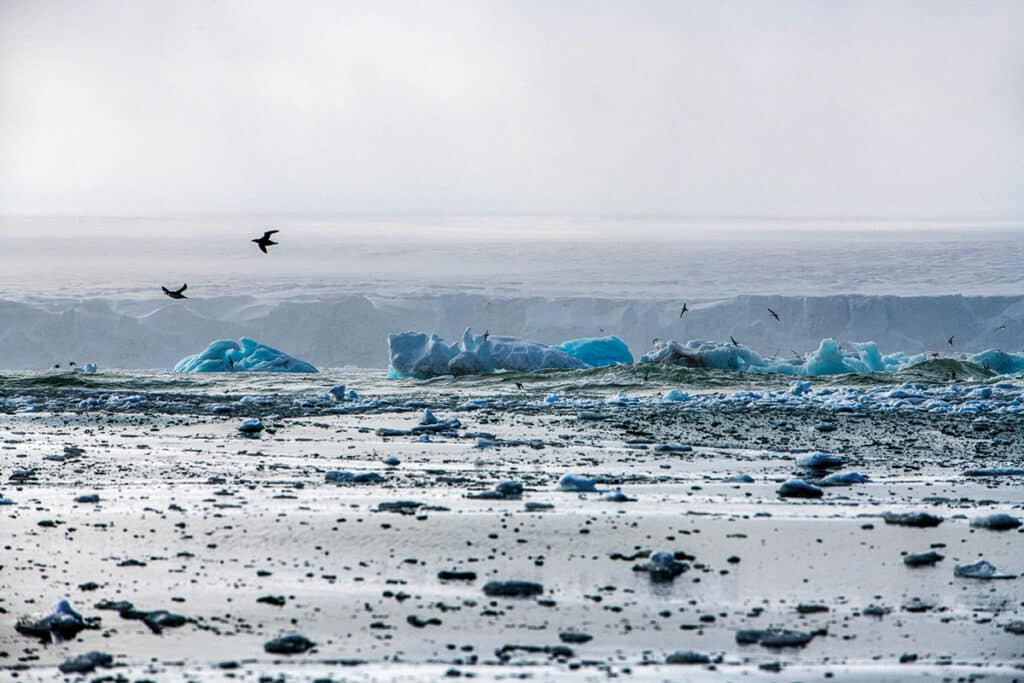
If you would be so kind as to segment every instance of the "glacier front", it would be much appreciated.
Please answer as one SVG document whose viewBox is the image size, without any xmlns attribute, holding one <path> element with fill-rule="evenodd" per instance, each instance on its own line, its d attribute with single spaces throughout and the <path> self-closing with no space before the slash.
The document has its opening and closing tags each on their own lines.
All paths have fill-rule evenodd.
<svg viewBox="0 0 1024 683">
<path fill-rule="evenodd" d="M 312 373 L 319 372 L 314 366 L 279 350 L 247 338 L 243 337 L 239 341 L 229 340 L 220 340 L 212 342 L 202 352 L 187 357 L 179 361 L 174 368 L 174 372 L 182 373 L 199 372 L 267 372 Z"/>
<path fill-rule="evenodd" d="M 616 336 L 570 340 L 559 346 L 551 346 L 518 338 L 475 335 L 467 327 L 459 344 L 449 345 L 440 337 L 419 332 L 405 332 L 388 336 L 389 374 L 392 378 L 411 377 L 420 379 L 448 375 L 475 375 L 503 371 L 531 371 L 549 369 L 580 369 L 618 364 L 632 364 L 633 358 L 624 342 Z"/>
</svg>

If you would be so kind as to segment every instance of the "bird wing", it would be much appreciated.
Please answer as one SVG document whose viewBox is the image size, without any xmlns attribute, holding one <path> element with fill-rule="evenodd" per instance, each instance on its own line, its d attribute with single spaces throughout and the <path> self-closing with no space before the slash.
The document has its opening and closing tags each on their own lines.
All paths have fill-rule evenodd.
<svg viewBox="0 0 1024 683">
<path fill-rule="evenodd" d="M 187 288 L 187 283 L 183 283 L 183 284 L 179 290 L 176 291 L 179 293 L 183 293 Z"/>
<path fill-rule="evenodd" d="M 265 231 L 265 232 L 263 236 L 264 238 L 268 238 L 272 235 L 280 231 L 276 229 L 272 230 Z"/>
<path fill-rule="evenodd" d="M 257 242 L 259 248 L 264 254 L 268 254 L 267 249 L 265 244 L 261 242 Z"/>
<path fill-rule="evenodd" d="M 162 291 L 166 294 L 171 294 L 171 291 L 166 288 L 165 286 L 161 286 Z"/>
</svg>

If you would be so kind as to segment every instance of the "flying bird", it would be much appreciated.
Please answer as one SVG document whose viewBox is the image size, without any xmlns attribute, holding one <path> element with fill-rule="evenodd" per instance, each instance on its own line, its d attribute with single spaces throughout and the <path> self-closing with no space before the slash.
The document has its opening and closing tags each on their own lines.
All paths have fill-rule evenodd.
<svg viewBox="0 0 1024 683">
<path fill-rule="evenodd" d="M 1001 325 L 996 328 L 995 327 L 995 331 L 1005 331 L 1007 328 L 1006 323 L 1002 323 Z"/>
<path fill-rule="evenodd" d="M 166 287 L 161 287 L 164 294 L 173 299 L 184 299 L 189 298 L 182 293 L 187 289 L 187 283 L 184 283 L 179 289 L 175 290 L 171 290 Z"/>
<path fill-rule="evenodd" d="M 689 303 L 685 302 L 684 303 L 681 309 L 680 308 L 680 313 L 679 317 L 682 318 L 688 311 L 688 304 Z"/>
<path fill-rule="evenodd" d="M 487 340 L 489 336 L 489 330 L 485 330 L 485 331 L 482 336 L 483 341 L 487 341 Z"/>
<path fill-rule="evenodd" d="M 76 367 L 76 362 L 74 361 L 70 361 L 69 363 L 69 367 Z"/>
<path fill-rule="evenodd" d="M 278 244 L 277 242 L 272 241 L 271 236 L 280 231 L 275 229 L 266 231 L 261 237 L 251 240 L 253 242 L 257 244 L 259 248 L 264 254 L 268 254 L 267 247 Z"/>
<path fill-rule="evenodd" d="M 520 391 L 525 391 L 525 388 L 521 382 L 516 382 L 515 384 L 517 389 L 522 390 Z"/>
<path fill-rule="evenodd" d="M 734 337 L 730 336 L 730 340 L 733 346 L 739 346 L 739 343 Z"/>
<path fill-rule="evenodd" d="M 947 344 L 952 348 L 954 344 L 954 336 L 950 336 L 948 340 L 947 339 Z"/>
<path fill-rule="evenodd" d="M 771 316 L 777 321 L 781 322 L 781 319 L 779 315 L 773 310 L 770 307 L 767 309 Z"/>
</svg>

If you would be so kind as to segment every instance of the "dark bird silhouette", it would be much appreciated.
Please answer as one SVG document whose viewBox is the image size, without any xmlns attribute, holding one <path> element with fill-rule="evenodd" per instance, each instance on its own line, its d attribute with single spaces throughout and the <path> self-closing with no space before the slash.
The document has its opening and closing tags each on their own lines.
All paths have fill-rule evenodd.
<svg viewBox="0 0 1024 683">
<path fill-rule="evenodd" d="M 651 342 L 652 346 L 653 346 L 657 345 L 660 340 L 661 339 L 657 337 L 653 337 Z"/>
<path fill-rule="evenodd" d="M 270 236 L 280 231 L 275 229 L 266 231 L 264 233 L 261 237 L 251 240 L 253 242 L 257 244 L 259 248 L 264 254 L 268 254 L 267 247 L 279 244 L 273 241 Z"/>
<path fill-rule="evenodd" d="M 730 340 L 733 346 L 739 346 L 739 343 L 734 337 L 730 336 Z"/>
<path fill-rule="evenodd" d="M 954 336 L 950 336 L 948 340 L 947 339 L 947 344 L 952 348 L 954 345 Z"/>
<path fill-rule="evenodd" d="M 520 382 L 516 382 L 515 384 L 517 389 L 522 390 L 520 391 L 525 391 L 525 389 L 524 385 Z"/>
<path fill-rule="evenodd" d="M 781 319 L 779 315 L 773 310 L 770 307 L 767 309 L 771 316 L 777 321 L 781 322 Z"/>
<path fill-rule="evenodd" d="M 70 361 L 69 363 L 69 367 L 76 367 L 76 362 L 74 361 Z"/>
<path fill-rule="evenodd" d="M 182 285 L 179 289 L 175 290 L 171 290 L 166 287 L 161 287 L 165 295 L 173 299 L 184 299 L 189 298 L 182 293 L 187 289 L 187 283 Z"/>
<path fill-rule="evenodd" d="M 688 311 L 688 303 L 686 302 L 685 301 L 680 311 L 680 313 L 679 317 L 682 318 Z"/>
<path fill-rule="evenodd" d="M 61 367 L 59 363 L 53 365 L 52 369 L 60 369 L 60 367 Z"/>
<path fill-rule="evenodd" d="M 791 350 L 793 354 L 796 358 L 801 359 L 803 358 L 802 354 L 795 350 Z"/>
<path fill-rule="evenodd" d="M 483 341 L 487 341 L 487 340 L 489 336 L 489 330 L 485 330 L 485 331 L 482 336 Z"/>
<path fill-rule="evenodd" d="M 995 331 L 1005 331 L 1007 328 L 1006 323 L 1002 323 L 1001 325 L 995 328 Z"/>
</svg>

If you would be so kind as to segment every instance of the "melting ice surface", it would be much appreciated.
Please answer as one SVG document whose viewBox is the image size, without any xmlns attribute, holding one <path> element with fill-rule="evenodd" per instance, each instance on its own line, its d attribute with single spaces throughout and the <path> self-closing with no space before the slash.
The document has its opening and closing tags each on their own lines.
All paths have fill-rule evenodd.
<svg viewBox="0 0 1024 683">
<path fill-rule="evenodd" d="M 389 375 L 394 378 L 406 377 L 425 378 L 448 375 L 478 375 L 501 371 L 513 371 L 526 372 L 549 369 L 574 370 L 620 364 L 633 364 L 633 358 L 625 343 L 617 337 L 607 337 L 571 340 L 559 346 L 553 346 L 511 337 L 474 336 L 467 327 L 460 343 L 450 345 L 438 336 L 417 332 L 394 334 L 388 337 Z"/>
<path fill-rule="evenodd" d="M 318 372 L 316 368 L 310 364 L 271 347 L 244 337 L 237 342 L 233 340 L 219 340 L 211 343 L 202 352 L 185 358 L 178 362 L 174 368 L 174 372 L 269 372 L 314 373 Z"/>
</svg>

